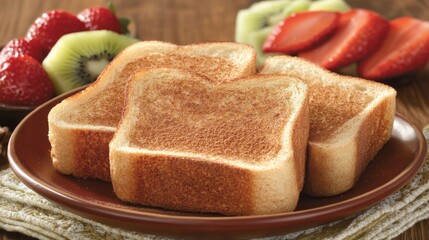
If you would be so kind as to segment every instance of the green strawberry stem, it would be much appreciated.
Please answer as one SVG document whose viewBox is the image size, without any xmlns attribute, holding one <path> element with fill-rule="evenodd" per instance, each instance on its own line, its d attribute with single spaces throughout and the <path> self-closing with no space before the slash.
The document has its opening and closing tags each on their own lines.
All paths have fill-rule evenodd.
<svg viewBox="0 0 429 240">
<path fill-rule="evenodd" d="M 130 32 L 128 28 L 130 21 L 129 19 L 122 17 L 120 18 L 119 19 L 121 26 L 122 30 L 122 34 L 126 35 L 130 35 Z"/>
<path fill-rule="evenodd" d="M 116 9 L 113 3 L 111 2 L 109 2 L 108 5 L 108 9 L 111 10 L 116 16 Z"/>
<path fill-rule="evenodd" d="M 126 35 L 130 35 L 130 32 L 128 28 L 130 21 L 130 20 L 124 17 L 117 17 L 121 25 L 122 34 Z M 109 2 L 108 5 L 108 9 L 112 11 L 115 15 L 116 17 L 116 9 L 113 3 L 111 2 Z"/>
</svg>

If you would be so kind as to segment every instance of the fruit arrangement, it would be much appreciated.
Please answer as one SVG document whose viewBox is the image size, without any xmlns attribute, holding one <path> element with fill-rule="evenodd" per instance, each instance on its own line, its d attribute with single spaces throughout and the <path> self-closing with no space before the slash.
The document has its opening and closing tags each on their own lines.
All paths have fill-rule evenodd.
<svg viewBox="0 0 429 240">
<path fill-rule="evenodd" d="M 235 40 L 239 42 L 247 43 L 255 47 L 257 54 L 257 62 L 260 66 L 269 55 L 262 50 L 262 45 L 267 37 L 282 20 L 295 13 L 310 11 L 333 11 L 344 12 L 349 10 L 350 6 L 342 0 L 319 0 L 315 1 L 309 0 L 270 0 L 255 3 L 247 9 L 240 10 L 237 15 L 236 21 Z"/>
<path fill-rule="evenodd" d="M 276 0 L 260 2 L 253 5 L 248 9 L 240 11 L 237 16 L 236 40 L 251 44 L 257 49 L 258 63 L 262 64 L 265 58 L 271 54 L 281 54 L 296 55 L 319 65 L 329 70 L 336 71 L 353 64 L 357 63 L 357 75 L 363 78 L 380 81 L 387 81 L 398 76 L 424 68 L 429 60 L 429 23 L 412 17 L 402 17 L 389 21 L 375 12 L 365 9 L 351 9 L 343 0 L 321 0 L 307 3 L 306 7 L 295 8 L 291 9 L 292 4 L 298 4 L 299 0 Z M 278 10 L 282 13 L 280 21 Z M 285 9 L 289 9 L 284 15 Z M 277 19 L 271 22 L 270 19 Z"/>
<path fill-rule="evenodd" d="M 130 37 L 127 28 L 128 20 L 117 18 L 113 7 L 95 6 L 84 10 L 76 15 L 62 10 L 53 10 L 43 13 L 29 28 L 24 38 L 11 39 L 3 48 L 0 53 L 0 104 L 14 106 L 36 106 L 48 100 L 54 96 L 94 81 L 109 62 L 122 50 L 129 45 L 138 41 L 137 39 Z"/>
</svg>

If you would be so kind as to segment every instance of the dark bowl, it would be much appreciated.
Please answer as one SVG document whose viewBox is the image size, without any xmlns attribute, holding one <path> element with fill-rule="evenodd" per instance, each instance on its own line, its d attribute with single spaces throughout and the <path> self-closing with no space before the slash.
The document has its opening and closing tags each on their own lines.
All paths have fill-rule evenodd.
<svg viewBox="0 0 429 240">
<path fill-rule="evenodd" d="M 5 126 L 9 128 L 10 129 L 14 129 L 23 118 L 36 108 L 35 106 L 27 107 L 29 106 L 17 106 L 2 104 L 0 104 L 0 126 Z"/>
</svg>

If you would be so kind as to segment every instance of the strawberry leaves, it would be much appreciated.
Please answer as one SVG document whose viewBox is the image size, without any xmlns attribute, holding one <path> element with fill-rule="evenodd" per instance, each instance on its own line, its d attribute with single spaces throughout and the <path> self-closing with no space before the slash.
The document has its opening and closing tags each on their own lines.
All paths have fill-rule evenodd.
<svg viewBox="0 0 429 240">
<path fill-rule="evenodd" d="M 120 23 L 121 27 L 121 30 L 122 34 L 129 35 L 130 33 L 129 28 L 128 30 L 129 23 L 130 25 L 130 20 L 128 18 L 122 17 L 117 17 L 116 12 L 116 9 L 114 5 L 110 2 L 108 5 L 108 9 L 113 12 L 113 13 L 118 19 Z"/>
</svg>

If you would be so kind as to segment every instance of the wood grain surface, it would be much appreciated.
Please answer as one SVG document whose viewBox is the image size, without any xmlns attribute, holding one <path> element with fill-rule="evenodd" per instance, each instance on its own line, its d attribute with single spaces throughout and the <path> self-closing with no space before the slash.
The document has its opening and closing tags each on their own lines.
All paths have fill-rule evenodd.
<svg viewBox="0 0 429 240">
<path fill-rule="evenodd" d="M 208 0 L 204 1 L 192 0 L 129 0 L 125 1 L 113 0 L 117 10 L 117 15 L 128 17 L 132 21 L 131 32 L 137 37 L 143 40 L 159 40 L 182 44 L 212 41 L 234 41 L 235 19 L 238 9 L 246 8 L 255 1 L 249 0 Z M 69 0 L 0 0 L 0 46 L 6 44 L 11 38 L 23 37 L 33 21 L 45 11 L 53 9 L 63 9 L 75 14 L 87 7 L 95 5 L 105 5 L 108 1 L 100 0 L 73 1 Z M 420 128 L 429 123 L 429 65 L 425 69 L 416 74 L 411 74 L 395 80 L 391 85 L 398 91 L 397 102 L 397 112 L 403 115 Z M 389 20 L 398 17 L 407 15 L 429 21 L 429 0 L 402 0 L 398 1 L 386 0 L 369 1 L 361 0 L 346 0 L 351 6 L 358 8 L 366 8 L 376 11 Z M 423 220 L 399 236 L 397 239 L 429 239 L 429 220 Z M 28 239 L 30 238 L 18 233 L 11 233 L 0 230 L 0 239 Z"/>
</svg>

